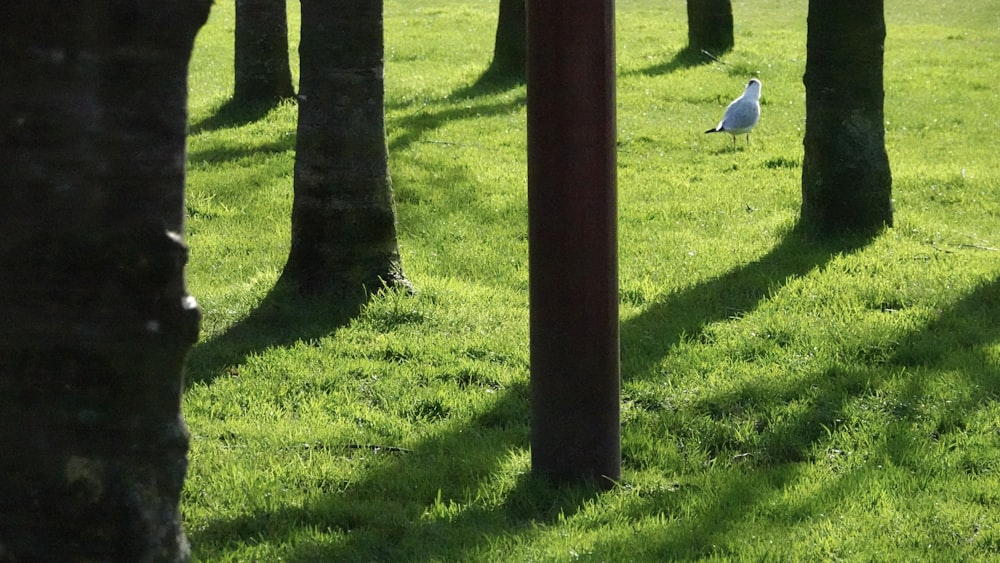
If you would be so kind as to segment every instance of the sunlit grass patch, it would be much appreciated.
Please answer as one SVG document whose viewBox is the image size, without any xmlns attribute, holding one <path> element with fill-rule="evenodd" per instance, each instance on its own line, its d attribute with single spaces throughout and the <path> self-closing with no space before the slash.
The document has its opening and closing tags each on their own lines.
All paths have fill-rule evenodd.
<svg viewBox="0 0 1000 563">
<path fill-rule="evenodd" d="M 184 410 L 193 438 L 182 508 L 196 561 L 339 561 L 992 560 L 1000 549 L 1000 330 L 1000 182 L 993 143 L 1000 123 L 996 76 L 1000 4 L 995 0 L 965 5 L 889 2 L 885 61 L 887 144 L 894 181 L 895 227 L 869 239 L 816 243 L 797 231 L 804 132 L 805 0 L 735 3 L 736 49 L 712 62 L 679 57 L 687 38 L 683 4 L 624 0 L 617 2 L 619 265 L 620 272 L 623 477 L 611 492 L 549 486 L 530 475 L 525 85 L 478 83 L 491 55 L 497 3 L 491 1 L 386 2 L 386 122 L 403 266 L 417 293 L 383 292 L 359 310 L 343 310 L 321 300 L 298 300 L 275 286 L 288 251 L 296 107 L 293 102 L 257 116 L 224 111 L 231 82 L 232 6 L 217 3 L 192 63 L 187 213 L 190 288 L 204 309 L 202 339 L 191 354 Z M 749 144 L 703 134 L 752 75 L 763 81 L 763 117 Z M 290 2 L 290 27 L 298 29 L 297 3 Z"/>
</svg>

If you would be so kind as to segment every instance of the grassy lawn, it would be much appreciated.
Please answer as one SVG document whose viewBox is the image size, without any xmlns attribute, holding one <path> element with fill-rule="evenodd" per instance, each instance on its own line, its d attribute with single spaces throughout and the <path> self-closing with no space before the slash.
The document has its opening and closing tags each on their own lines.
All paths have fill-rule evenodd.
<svg viewBox="0 0 1000 563">
<path fill-rule="evenodd" d="M 894 179 L 895 227 L 870 240 L 815 245 L 797 235 L 803 131 L 806 0 L 734 1 L 737 48 L 718 63 L 690 66 L 676 56 L 687 40 L 683 2 L 617 1 L 623 479 L 611 492 L 550 487 L 529 477 L 528 336 L 525 135 L 525 88 L 489 89 L 475 85 L 492 54 L 496 0 L 386 1 L 387 127 L 404 270 L 419 292 L 381 295 L 356 314 L 270 292 L 288 251 L 296 107 L 287 104 L 252 122 L 217 113 L 232 89 L 232 3 L 216 3 L 192 60 L 188 199 L 189 285 L 204 309 L 203 336 L 191 355 L 184 409 L 192 436 L 191 462 L 182 507 L 196 561 L 613 561 L 715 560 L 984 561 L 1000 557 L 1000 176 L 997 146 L 1000 121 L 1000 2 L 886 1 L 888 32 L 885 59 L 887 146 Z M 750 145 L 732 149 L 728 136 L 704 135 L 752 75 L 763 81 L 763 116 Z M 298 25 L 295 2 L 290 7 L 294 56 Z"/>
</svg>

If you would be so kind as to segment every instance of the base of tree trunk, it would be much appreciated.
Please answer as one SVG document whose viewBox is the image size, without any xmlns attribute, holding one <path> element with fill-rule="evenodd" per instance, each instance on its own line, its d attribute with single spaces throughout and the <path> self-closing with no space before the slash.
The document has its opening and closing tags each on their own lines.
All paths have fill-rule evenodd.
<svg viewBox="0 0 1000 563">
<path fill-rule="evenodd" d="M 734 47 L 734 26 L 732 8 L 730 0 L 687 0 L 688 29 L 688 49 L 696 52 L 707 51 L 715 55 L 720 55 L 729 51 Z"/>
<path fill-rule="evenodd" d="M 505 78 L 524 82 L 526 74 L 527 46 L 526 11 L 525 0 L 501 0 L 500 3 L 493 59 L 487 73 L 496 78 Z"/>
<path fill-rule="evenodd" d="M 801 220 L 806 229 L 818 235 L 836 236 L 845 233 L 876 233 L 893 224 L 893 210 L 891 194 L 892 178 L 885 143 L 883 64 L 885 30 L 883 2 L 879 0 L 844 0 L 840 2 L 811 1 L 809 5 L 806 70 L 803 79 L 806 90 L 806 120 L 802 174 L 802 199 Z"/>
<path fill-rule="evenodd" d="M 341 276 L 332 276 L 327 272 L 317 272 L 310 268 L 301 268 L 290 262 L 286 266 L 277 285 L 282 287 L 284 291 L 304 296 L 316 296 L 323 295 L 337 303 L 344 305 L 363 303 L 373 296 L 387 290 L 398 290 L 410 293 L 416 293 L 415 286 L 398 270 L 390 270 L 360 278 Z"/>
</svg>

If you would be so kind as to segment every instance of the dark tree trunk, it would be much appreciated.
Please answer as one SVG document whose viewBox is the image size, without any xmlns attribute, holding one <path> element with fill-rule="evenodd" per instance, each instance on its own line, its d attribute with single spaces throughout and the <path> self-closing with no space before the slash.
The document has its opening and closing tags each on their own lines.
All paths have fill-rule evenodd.
<svg viewBox="0 0 1000 563">
<path fill-rule="evenodd" d="M 210 0 L 64 2 L 25 0 L 5 3 L 0 39 L 0 256 L 0 561 L 186 561 L 190 555 L 177 510 L 187 463 L 188 435 L 180 413 L 183 360 L 198 333 L 199 312 L 186 290 L 182 271 L 188 254 L 183 241 L 187 66 L 196 32 L 208 16 Z"/>
<path fill-rule="evenodd" d="M 884 141 L 884 119 L 883 54 L 885 34 L 883 4 L 882 0 L 809 0 L 807 58 L 804 80 L 806 90 L 806 123 L 802 180 L 802 226 L 819 234 L 835 234 L 852 231 L 870 233 L 892 224 L 891 173 Z"/>
<path fill-rule="evenodd" d="M 286 4 L 285 0 L 236 0 L 235 39 L 235 81 L 233 103 L 240 105 L 273 105 L 280 101 L 295 96 L 289 64 Z"/>
<path fill-rule="evenodd" d="M 615 45 L 613 0 L 582 2 L 575 0 L 547 0 L 528 4 L 529 51 L 527 116 L 528 136 L 528 194 L 530 287 L 531 453 L 533 473 L 557 481 L 590 481 L 607 488 L 619 480 L 621 468 L 619 335 L 616 194 Z"/>
<path fill-rule="evenodd" d="M 382 2 L 366 0 L 303 0 L 300 53 L 301 79 L 295 167 L 291 251 L 282 277 L 304 293 L 336 292 L 354 296 L 377 291 L 385 284 L 407 284 L 402 272 L 396 233 L 394 204 L 389 173 L 384 119 Z"/>
<path fill-rule="evenodd" d="M 525 0 L 500 0 L 498 21 L 495 39 L 494 55 L 489 72 L 498 76 L 515 77 L 523 80 L 525 76 L 526 54 L 526 13 Z"/>
<path fill-rule="evenodd" d="M 730 0 L 687 0 L 688 34 L 688 49 L 693 52 L 699 52 L 704 50 L 716 55 L 727 52 L 734 47 L 734 24 Z"/>
</svg>

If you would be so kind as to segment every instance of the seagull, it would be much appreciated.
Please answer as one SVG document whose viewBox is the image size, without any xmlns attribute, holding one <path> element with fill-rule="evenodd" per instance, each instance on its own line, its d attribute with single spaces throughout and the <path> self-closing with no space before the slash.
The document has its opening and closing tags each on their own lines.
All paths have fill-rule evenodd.
<svg viewBox="0 0 1000 563">
<path fill-rule="evenodd" d="M 715 128 L 707 130 L 706 133 L 726 132 L 732 135 L 734 147 L 736 142 L 736 135 L 747 134 L 747 141 L 749 145 L 749 133 L 759 121 L 760 113 L 760 107 L 759 100 L 761 92 L 761 83 L 757 78 L 749 79 L 744 93 L 733 101 L 727 108 L 722 119 Z"/>
</svg>

